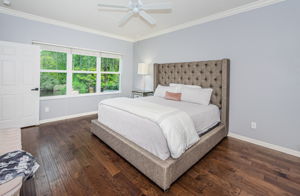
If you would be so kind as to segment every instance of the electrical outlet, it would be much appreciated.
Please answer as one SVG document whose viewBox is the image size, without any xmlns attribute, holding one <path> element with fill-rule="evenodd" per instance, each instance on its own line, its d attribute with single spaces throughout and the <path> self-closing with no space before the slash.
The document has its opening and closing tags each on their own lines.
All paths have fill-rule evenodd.
<svg viewBox="0 0 300 196">
<path fill-rule="evenodd" d="M 257 127 L 257 126 L 256 122 L 252 121 L 251 123 L 251 127 L 252 129 L 256 129 Z"/>
<path fill-rule="evenodd" d="M 49 112 L 50 110 L 50 108 L 49 107 L 45 107 L 45 112 Z"/>
</svg>

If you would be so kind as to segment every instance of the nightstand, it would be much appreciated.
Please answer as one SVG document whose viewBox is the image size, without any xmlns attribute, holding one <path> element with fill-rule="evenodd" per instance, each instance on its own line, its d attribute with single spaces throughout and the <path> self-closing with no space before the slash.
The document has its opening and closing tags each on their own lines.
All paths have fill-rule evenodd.
<svg viewBox="0 0 300 196">
<path fill-rule="evenodd" d="M 144 97 L 149 96 L 153 96 L 153 91 L 149 91 L 137 90 L 133 90 L 132 92 L 132 96 L 133 98 Z"/>
</svg>

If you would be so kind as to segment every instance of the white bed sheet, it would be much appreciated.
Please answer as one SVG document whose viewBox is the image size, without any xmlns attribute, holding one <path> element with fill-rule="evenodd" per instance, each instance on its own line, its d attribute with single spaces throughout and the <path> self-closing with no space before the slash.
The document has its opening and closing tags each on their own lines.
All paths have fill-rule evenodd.
<svg viewBox="0 0 300 196">
<path fill-rule="evenodd" d="M 159 126 L 155 123 L 149 120 L 124 111 L 113 108 L 105 105 L 101 105 L 98 109 L 98 121 L 110 128 L 131 141 L 163 160 L 164 160 L 170 157 L 170 153 L 168 147 L 167 142 Z M 214 105 L 203 105 L 186 102 L 182 101 L 178 102 L 178 101 L 167 100 L 163 98 L 151 96 L 152 97 L 148 97 L 138 98 L 150 102 L 163 105 L 177 108 L 187 113 L 191 117 L 193 121 L 198 134 L 200 135 L 220 122 L 220 113 L 218 107 Z"/>
</svg>

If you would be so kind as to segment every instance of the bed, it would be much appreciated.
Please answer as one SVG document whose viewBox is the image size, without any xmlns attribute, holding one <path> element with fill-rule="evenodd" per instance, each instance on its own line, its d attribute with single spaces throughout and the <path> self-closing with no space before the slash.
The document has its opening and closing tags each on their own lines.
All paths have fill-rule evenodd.
<svg viewBox="0 0 300 196">
<path fill-rule="evenodd" d="M 177 63 L 154 64 L 154 88 L 159 85 L 168 85 L 171 83 L 175 83 L 195 85 L 199 85 L 205 88 L 213 88 L 213 93 L 211 99 L 211 107 L 205 110 L 201 109 L 201 111 L 210 111 L 201 115 L 211 114 L 213 116 L 218 115 L 220 119 L 215 119 L 205 125 L 198 123 L 203 126 L 196 130 L 201 136 L 200 140 L 185 152 L 177 159 L 170 158 L 167 148 L 163 140 L 149 139 L 149 142 L 141 142 L 138 132 L 143 130 L 139 124 L 147 124 L 147 122 L 136 123 L 137 119 L 133 116 L 126 114 L 126 112 L 114 111 L 114 108 L 110 108 L 102 109 L 99 115 L 101 122 L 97 119 L 92 121 L 91 132 L 99 138 L 164 190 L 168 189 L 172 183 L 198 161 L 225 137 L 227 136 L 228 130 L 229 91 L 229 59 L 224 59 L 220 60 Z M 159 128 L 149 124 L 148 129 L 157 134 L 152 137 L 162 138 L 159 135 Z M 153 98 L 144 98 L 151 102 L 159 103 L 163 102 L 163 99 Z M 136 131 L 136 138 L 128 138 L 125 132 Z M 199 114 L 195 110 L 196 106 L 193 111 L 185 111 L 194 114 L 196 119 Z M 192 106 L 187 107 L 185 105 L 177 107 L 187 108 Z M 197 121 L 193 120 L 196 125 Z M 112 123 L 116 121 L 120 123 Z M 110 120 L 115 118 L 115 121 Z"/>
</svg>

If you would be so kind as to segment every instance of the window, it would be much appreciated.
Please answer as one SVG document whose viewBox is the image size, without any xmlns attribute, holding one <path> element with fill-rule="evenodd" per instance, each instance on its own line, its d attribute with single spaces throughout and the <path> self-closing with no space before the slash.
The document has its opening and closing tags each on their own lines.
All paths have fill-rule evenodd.
<svg viewBox="0 0 300 196">
<path fill-rule="evenodd" d="M 67 66 L 67 55 L 66 53 L 50 51 L 45 50 L 41 52 L 40 63 L 41 67 L 40 80 L 40 96 L 66 95 L 66 86 L 67 70 L 66 72 Z"/>
<path fill-rule="evenodd" d="M 41 53 L 41 59 L 40 66 L 41 70 L 40 77 L 40 97 L 71 96 L 90 94 L 95 94 L 119 92 L 120 88 L 120 78 L 121 56 L 114 54 L 77 49 L 39 44 L 42 48 Z"/>
<path fill-rule="evenodd" d="M 88 56 L 76 54 L 72 54 L 72 94 L 79 94 L 94 93 L 96 92 L 97 74 L 97 57 L 95 56 Z"/>
<path fill-rule="evenodd" d="M 119 89 L 119 85 L 120 67 L 120 60 L 119 58 L 109 57 L 102 57 L 101 60 L 101 92 L 118 91 Z"/>
</svg>

